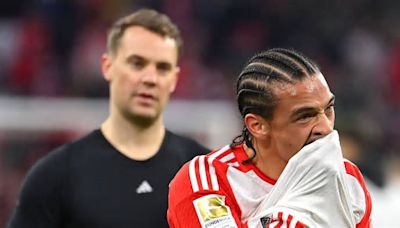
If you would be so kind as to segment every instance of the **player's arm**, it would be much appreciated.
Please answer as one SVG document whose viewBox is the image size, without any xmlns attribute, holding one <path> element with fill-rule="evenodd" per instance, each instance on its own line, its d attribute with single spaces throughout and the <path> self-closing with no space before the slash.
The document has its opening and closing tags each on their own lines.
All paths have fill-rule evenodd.
<svg viewBox="0 0 400 228">
<path fill-rule="evenodd" d="M 237 212 L 224 195 L 218 194 L 213 194 L 194 195 L 190 196 L 177 204 L 168 209 L 168 220 L 170 227 L 174 227 L 178 228 L 182 227 L 210 227 L 208 228 L 217 227 L 242 227 L 241 225 L 239 216 Z"/>
<path fill-rule="evenodd" d="M 349 185 L 351 193 L 352 199 L 353 212 L 356 216 L 357 224 L 356 228 L 367 228 L 371 227 L 371 222 L 372 200 L 369 192 L 366 187 L 365 182 L 362 175 L 357 166 L 350 162 L 346 160 L 344 163 L 348 177 Z"/>
<path fill-rule="evenodd" d="M 25 179 L 21 189 L 20 195 L 15 208 L 7 226 L 9 228 L 36 228 L 59 227 L 60 215 L 60 199 L 61 185 L 59 184 L 62 178 L 59 171 L 59 166 L 52 155 L 41 160 L 32 167 Z"/>
<path fill-rule="evenodd" d="M 352 213 L 356 222 L 356 228 L 371 228 L 371 216 L 372 204 L 371 197 L 367 189 L 362 175 L 357 166 L 352 163 L 348 161 L 344 162 L 347 174 L 346 179 L 348 186 L 349 194 L 351 202 L 351 207 Z M 265 227 L 279 227 L 283 225 L 297 227 L 313 227 L 315 226 L 313 221 L 308 221 L 308 219 L 300 214 L 296 211 L 289 208 L 272 208 L 273 212 L 267 214 L 271 216 L 269 216 L 268 220 L 271 225 Z M 292 223 L 295 221 L 295 224 Z"/>
<path fill-rule="evenodd" d="M 229 196 L 227 196 L 222 190 L 215 191 L 211 190 L 211 185 L 208 190 L 193 188 L 189 172 L 189 162 L 183 166 L 170 184 L 169 197 L 169 204 L 167 216 L 168 218 L 168 222 L 171 228 L 198 227 L 206 227 L 210 228 L 217 227 L 242 227 L 240 220 L 240 211 L 239 209 Z"/>
</svg>

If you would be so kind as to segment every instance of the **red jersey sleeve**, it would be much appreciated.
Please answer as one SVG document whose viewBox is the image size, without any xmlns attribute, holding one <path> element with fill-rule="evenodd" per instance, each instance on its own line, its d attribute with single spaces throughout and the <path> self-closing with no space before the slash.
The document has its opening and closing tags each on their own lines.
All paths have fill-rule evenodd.
<svg viewBox="0 0 400 228">
<path fill-rule="evenodd" d="M 356 228 L 370 228 L 371 226 L 371 218 L 372 204 L 372 200 L 369 192 L 366 186 L 362 175 L 360 171 L 356 165 L 346 160 L 344 163 L 347 174 L 352 176 L 356 178 L 358 183 L 362 189 L 365 203 L 365 209 L 364 214 L 362 218 L 357 225 Z"/>
<path fill-rule="evenodd" d="M 167 214 L 168 222 L 171 228 L 202 227 L 206 227 L 210 228 L 215 227 L 243 227 L 240 223 L 240 214 L 233 200 L 228 197 L 223 190 L 213 190 L 211 186 L 207 189 L 204 188 L 201 183 L 201 171 L 208 175 L 209 170 L 199 170 L 199 157 L 197 157 L 185 164 L 170 183 L 168 201 L 168 210 Z"/>
</svg>

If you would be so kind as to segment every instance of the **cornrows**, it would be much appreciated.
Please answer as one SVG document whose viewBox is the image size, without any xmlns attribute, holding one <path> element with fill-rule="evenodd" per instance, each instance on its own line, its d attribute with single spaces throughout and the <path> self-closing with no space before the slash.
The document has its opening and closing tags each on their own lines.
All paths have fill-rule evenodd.
<svg viewBox="0 0 400 228">
<path fill-rule="evenodd" d="M 284 83 L 292 84 L 306 77 L 313 76 L 319 71 L 316 65 L 309 60 L 304 56 L 292 50 L 277 48 L 257 54 L 250 59 L 239 76 L 236 85 L 236 91 L 239 110 L 243 117 L 247 114 L 250 109 L 248 106 L 253 107 L 257 106 L 260 109 L 264 109 L 255 112 L 266 118 L 272 118 L 272 110 L 268 111 L 265 108 L 274 104 L 272 89 L 272 84 L 276 81 Z"/>
<path fill-rule="evenodd" d="M 278 82 L 285 84 L 292 84 L 305 78 L 314 76 L 319 70 L 315 63 L 296 51 L 282 48 L 275 48 L 258 54 L 252 57 L 247 63 L 238 77 L 236 84 L 236 91 L 238 106 L 240 112 L 243 118 L 249 113 L 257 114 L 267 119 L 272 119 L 274 108 L 276 104 L 276 99 L 273 92 L 274 85 Z M 252 144 L 251 135 L 244 124 L 242 134 L 234 139 L 231 146 L 234 146 L 244 142 L 246 145 L 254 150 L 254 155 L 249 161 L 255 156 L 256 152 Z"/>
</svg>

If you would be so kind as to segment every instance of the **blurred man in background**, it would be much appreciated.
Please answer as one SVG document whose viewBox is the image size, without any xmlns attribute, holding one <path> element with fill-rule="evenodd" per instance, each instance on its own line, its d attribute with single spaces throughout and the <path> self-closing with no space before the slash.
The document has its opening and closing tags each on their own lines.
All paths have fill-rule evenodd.
<svg viewBox="0 0 400 228">
<path fill-rule="evenodd" d="M 102 58 L 102 71 L 110 89 L 110 114 L 101 127 L 81 139 L 58 148 L 42 159 L 30 170 L 23 185 L 18 202 L 9 223 L 9 228 L 27 227 L 168 227 L 166 217 L 168 184 L 180 167 L 187 161 L 196 155 L 206 153 L 207 149 L 190 139 L 175 134 L 165 129 L 163 118 L 163 112 L 177 83 L 179 70 L 178 59 L 182 44 L 181 36 L 175 24 L 165 15 L 152 10 L 141 10 L 120 19 L 113 25 L 108 34 L 107 51 Z"/>
<path fill-rule="evenodd" d="M 370 227 L 371 199 L 359 169 L 352 163 L 343 159 L 338 134 L 334 129 L 335 114 L 334 109 L 335 98 L 322 74 L 316 65 L 300 53 L 286 49 L 272 49 L 254 56 L 243 69 L 237 81 L 236 91 L 238 106 L 244 123 L 243 133 L 231 144 L 209 154 L 196 157 L 182 168 L 170 184 L 168 218 L 171 227 L 347 227 Z"/>
</svg>

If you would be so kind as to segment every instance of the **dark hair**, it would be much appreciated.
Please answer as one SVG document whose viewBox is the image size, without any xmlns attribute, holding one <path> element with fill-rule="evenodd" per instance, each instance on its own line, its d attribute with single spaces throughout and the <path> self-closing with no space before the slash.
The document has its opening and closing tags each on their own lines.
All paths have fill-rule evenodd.
<svg viewBox="0 0 400 228">
<path fill-rule="evenodd" d="M 315 76 L 320 71 L 316 64 L 303 55 L 291 49 L 275 48 L 257 54 L 250 59 L 242 70 L 236 82 L 236 96 L 239 110 L 243 119 L 249 113 L 253 113 L 261 116 L 266 119 L 271 120 L 276 106 L 277 102 L 274 92 L 274 87 L 276 83 L 293 84 L 306 78 Z M 256 151 L 253 145 L 251 135 L 244 123 L 242 134 L 236 137 L 231 143 L 231 147 L 244 143 L 255 152 L 253 156 L 244 162 L 250 162 L 256 155 Z"/>
<path fill-rule="evenodd" d="M 111 54 L 116 54 L 119 44 L 119 42 L 124 33 L 126 29 L 132 26 L 140 26 L 159 35 L 163 37 L 169 37 L 175 40 L 177 46 L 178 56 L 180 55 L 183 44 L 182 38 L 180 34 L 179 30 L 175 24 L 171 22 L 170 18 L 164 14 L 163 14 L 151 9 L 142 9 L 133 13 L 121 18 L 115 22 L 108 32 L 107 41 L 107 52 Z"/>
</svg>

